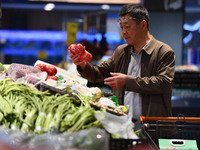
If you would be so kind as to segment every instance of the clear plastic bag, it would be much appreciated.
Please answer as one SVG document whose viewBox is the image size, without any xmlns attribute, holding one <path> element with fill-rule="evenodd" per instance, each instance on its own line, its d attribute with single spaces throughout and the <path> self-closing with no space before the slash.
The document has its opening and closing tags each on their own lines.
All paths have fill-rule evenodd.
<svg viewBox="0 0 200 150">
<path fill-rule="evenodd" d="M 7 72 L 8 73 L 8 77 L 11 78 L 15 79 L 16 81 L 20 83 L 31 84 L 35 85 L 35 86 L 41 82 L 45 81 L 45 80 L 47 77 L 47 73 L 45 72 L 40 71 L 40 70 L 35 67 L 27 65 L 20 64 L 14 63 L 12 64 L 11 64 Z"/>
<path fill-rule="evenodd" d="M 0 127 L 0 141 L 4 141 L 3 142 L 8 145 L 6 146 L 12 148 L 12 150 L 65 150 L 69 149 L 84 150 L 108 150 L 109 144 L 109 137 L 108 133 L 104 130 L 99 128 L 94 128 L 82 130 L 75 132 L 68 132 L 60 133 L 55 131 L 49 132 L 43 134 L 35 135 L 31 134 L 31 133 L 13 130 L 4 127 Z"/>
<path fill-rule="evenodd" d="M 99 112 L 95 114 L 95 116 L 102 124 L 105 129 L 111 134 L 117 135 L 125 139 L 139 139 L 139 138 L 132 130 L 134 127 L 135 126 L 133 122 L 132 121 L 132 116 L 129 115 L 125 116 L 120 116 L 114 115 L 110 113 L 106 112 Z"/>
</svg>

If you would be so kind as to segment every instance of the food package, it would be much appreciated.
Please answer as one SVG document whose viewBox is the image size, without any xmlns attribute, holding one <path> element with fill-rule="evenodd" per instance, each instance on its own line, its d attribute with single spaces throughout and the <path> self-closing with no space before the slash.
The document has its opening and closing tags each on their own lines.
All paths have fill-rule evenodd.
<svg viewBox="0 0 200 150">
<path fill-rule="evenodd" d="M 35 85 L 40 83 L 38 82 L 44 81 L 46 79 L 47 75 L 47 73 L 41 71 L 35 67 L 27 65 L 22 64 L 12 63 L 8 69 L 7 71 L 8 77 L 8 78 L 12 78 L 16 80 L 17 82 L 22 83 L 29 83 Z"/>
<path fill-rule="evenodd" d="M 66 79 L 71 79 L 80 83 L 84 85 L 87 85 L 87 80 L 81 77 L 71 73 L 68 71 L 61 68 L 55 66 L 57 70 L 57 74 L 55 75 L 60 76 L 61 76 Z M 43 63 L 41 64 L 52 65 L 50 64 L 40 60 L 37 60 L 34 65 L 35 66 L 38 64 L 40 64 Z"/>
</svg>

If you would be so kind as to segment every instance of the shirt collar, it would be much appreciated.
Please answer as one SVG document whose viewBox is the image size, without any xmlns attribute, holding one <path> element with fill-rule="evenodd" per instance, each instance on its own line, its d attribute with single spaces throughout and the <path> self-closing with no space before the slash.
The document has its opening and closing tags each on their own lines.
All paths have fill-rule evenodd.
<svg viewBox="0 0 200 150">
<path fill-rule="evenodd" d="M 138 54 L 142 52 L 141 51 L 146 50 L 144 49 L 148 46 L 152 39 L 152 34 L 150 38 L 150 39 L 147 44 L 143 47 Z M 137 54 L 133 52 L 133 47 L 131 45 L 131 54 Z"/>
<path fill-rule="evenodd" d="M 144 50 L 148 45 L 152 39 L 152 36 L 151 36 L 149 41 L 148 42 L 142 49 Z"/>
<path fill-rule="evenodd" d="M 155 39 L 151 34 L 151 39 L 150 40 L 147 44 L 147 46 L 146 44 L 144 48 L 143 48 L 145 52 L 149 55 L 153 52 L 154 48 L 153 44 L 154 45 L 153 43 L 155 43 Z"/>
<path fill-rule="evenodd" d="M 134 55 L 140 55 L 144 49 L 142 49 L 137 53 L 136 54 L 133 50 L 133 47 L 131 47 L 131 54 Z"/>
</svg>

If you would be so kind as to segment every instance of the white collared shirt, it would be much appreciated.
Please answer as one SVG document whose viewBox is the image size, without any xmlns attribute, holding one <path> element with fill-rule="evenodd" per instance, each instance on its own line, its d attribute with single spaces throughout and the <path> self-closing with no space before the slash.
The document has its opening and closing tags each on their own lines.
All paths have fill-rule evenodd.
<svg viewBox="0 0 200 150">
<path fill-rule="evenodd" d="M 125 91 L 124 101 L 124 105 L 129 105 L 129 111 L 128 113 L 138 120 L 135 124 L 135 129 L 137 130 L 141 128 L 140 121 L 139 122 L 140 117 L 142 114 L 142 97 L 140 93 L 133 92 L 129 91 Z M 150 39 L 148 42 L 142 49 L 139 53 L 134 53 L 132 48 L 131 53 L 131 57 L 128 68 L 127 75 L 136 76 L 141 76 L 141 57 L 145 47 L 148 45 L 152 38 L 152 35 Z"/>
<path fill-rule="evenodd" d="M 133 116 L 134 118 L 139 119 L 142 114 L 142 98 L 140 93 L 133 92 L 129 91 L 125 91 L 124 101 L 124 105 L 129 105 L 129 114 Z M 137 54 L 132 52 L 130 61 L 129 63 L 127 75 L 136 76 L 141 76 L 141 65 L 140 67 L 141 62 L 141 58 L 143 50 L 142 50 Z M 137 124 L 138 120 L 135 124 L 135 128 L 136 130 L 140 128 L 140 125 Z"/>
</svg>

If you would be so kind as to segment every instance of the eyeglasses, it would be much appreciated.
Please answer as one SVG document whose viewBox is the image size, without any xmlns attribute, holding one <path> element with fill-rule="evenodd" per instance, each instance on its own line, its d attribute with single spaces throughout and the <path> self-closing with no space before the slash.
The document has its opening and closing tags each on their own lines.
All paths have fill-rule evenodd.
<svg viewBox="0 0 200 150">
<path fill-rule="evenodd" d="M 129 20 L 140 20 L 138 18 L 128 17 L 123 17 L 121 18 L 117 18 L 117 21 L 118 23 L 126 21 L 124 22 L 127 22 Z"/>
</svg>

